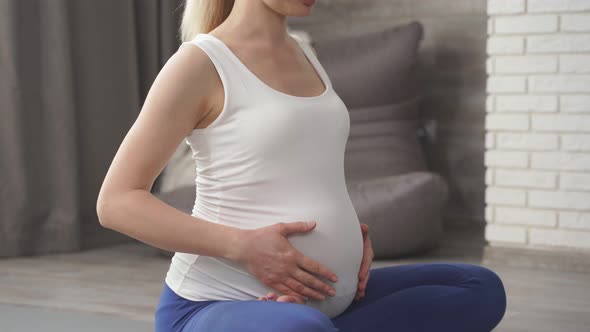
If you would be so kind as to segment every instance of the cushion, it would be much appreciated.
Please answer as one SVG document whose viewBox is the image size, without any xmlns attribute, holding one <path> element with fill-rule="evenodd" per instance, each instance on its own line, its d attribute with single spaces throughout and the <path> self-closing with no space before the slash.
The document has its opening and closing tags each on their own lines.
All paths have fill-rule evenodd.
<svg viewBox="0 0 590 332">
<path fill-rule="evenodd" d="M 345 173 L 348 180 L 379 177 L 395 174 L 402 174 L 407 172 L 427 170 L 426 161 L 416 133 L 420 123 L 417 113 L 415 100 L 411 100 L 405 103 L 390 104 L 372 107 L 362 107 L 349 111 L 351 126 L 345 153 Z"/>
<path fill-rule="evenodd" d="M 417 51 L 423 36 L 422 24 L 415 22 L 411 23 L 361 35 L 316 42 L 314 46 L 318 54 L 318 58 L 328 74 L 335 90 L 346 105 L 349 111 L 351 127 L 345 155 L 345 171 L 347 180 L 365 179 L 403 173 L 428 170 L 418 135 L 422 126 L 419 108 L 420 88 L 417 77 L 418 56 Z"/>
<path fill-rule="evenodd" d="M 348 181 L 347 186 L 360 222 L 368 224 L 375 257 L 379 259 L 392 258 L 426 251 L 435 247 L 439 244 L 443 234 L 443 229 L 440 217 L 441 208 L 447 203 L 448 187 L 445 180 L 437 174 L 426 172 L 413 172 L 407 174 L 357 181 Z"/>
<path fill-rule="evenodd" d="M 334 88 L 350 110 L 362 107 L 384 105 L 411 100 L 418 95 L 419 90 L 416 72 L 417 68 L 417 51 L 423 36 L 423 26 L 417 22 L 412 22 L 404 25 L 390 27 L 384 30 L 360 35 L 322 41 L 318 41 L 313 45 L 324 68 L 328 73 Z"/>
</svg>

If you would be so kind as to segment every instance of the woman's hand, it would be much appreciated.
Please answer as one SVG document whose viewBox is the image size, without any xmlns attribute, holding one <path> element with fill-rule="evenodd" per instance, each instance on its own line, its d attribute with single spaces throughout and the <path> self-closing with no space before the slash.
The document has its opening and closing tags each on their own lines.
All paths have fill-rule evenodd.
<svg viewBox="0 0 590 332">
<path fill-rule="evenodd" d="M 242 229 L 235 246 L 235 253 L 230 259 L 245 265 L 250 273 L 266 285 L 275 289 L 286 295 L 298 296 L 306 300 L 310 297 L 323 301 L 325 297 L 321 292 L 334 296 L 329 291 L 335 291 L 333 287 L 310 273 L 315 273 L 336 283 L 337 279 L 336 274 L 318 262 L 304 255 L 288 242 L 287 236 L 294 233 L 306 233 L 314 229 L 316 221 L 308 222 L 301 221 L 287 223 L 281 222 L 265 227 L 254 229 Z"/>
<path fill-rule="evenodd" d="M 277 296 L 274 292 L 270 292 L 265 296 L 259 297 L 258 300 L 267 301 L 286 302 L 302 304 L 305 302 L 301 297 L 293 295 L 285 295 Z"/>
<path fill-rule="evenodd" d="M 359 275 L 359 281 L 356 295 L 354 300 L 358 300 L 365 295 L 366 286 L 369 278 L 370 271 L 370 267 L 372 263 L 374 256 L 371 241 L 368 235 L 368 225 L 363 223 L 360 224 L 363 237 L 363 255 L 362 262 L 360 268 Z"/>
</svg>

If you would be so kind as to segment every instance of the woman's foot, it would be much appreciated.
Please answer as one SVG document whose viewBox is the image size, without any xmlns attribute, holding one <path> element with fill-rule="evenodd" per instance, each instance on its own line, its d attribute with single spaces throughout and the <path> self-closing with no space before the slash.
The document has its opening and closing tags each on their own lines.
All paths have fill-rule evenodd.
<svg viewBox="0 0 590 332">
<path fill-rule="evenodd" d="M 295 303 L 304 304 L 304 299 L 298 296 L 289 295 L 285 295 L 277 296 L 275 292 L 270 292 L 265 296 L 259 297 L 258 300 L 267 301 L 288 302 Z"/>
</svg>

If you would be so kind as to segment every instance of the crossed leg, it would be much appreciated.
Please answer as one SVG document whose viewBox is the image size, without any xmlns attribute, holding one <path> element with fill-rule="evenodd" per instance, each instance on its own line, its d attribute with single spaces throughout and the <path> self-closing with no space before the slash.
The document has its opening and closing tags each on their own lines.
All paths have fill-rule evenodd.
<svg viewBox="0 0 590 332">
<path fill-rule="evenodd" d="M 220 332 L 233 331 L 254 332 L 276 331 L 289 332 L 359 332 L 450 331 L 489 332 L 499 323 L 504 314 L 506 306 L 506 297 L 503 283 L 493 271 L 477 265 L 461 263 L 419 263 L 377 268 L 372 268 L 364 297 L 354 302 L 341 314 L 331 319 L 317 309 L 297 303 L 252 300 L 248 301 L 217 301 L 203 308 L 187 320 L 181 332 L 197 332 L 201 331 Z"/>
<path fill-rule="evenodd" d="M 330 319 L 320 311 L 312 307 L 297 303 L 253 300 L 245 301 L 217 301 L 203 308 L 194 316 L 189 318 L 180 332 L 257 332 L 334 332 L 338 331 Z"/>
<path fill-rule="evenodd" d="M 342 313 L 332 319 L 339 331 L 345 332 L 368 331 L 376 332 L 397 331 L 467 331 L 478 332 L 491 331 L 500 321 L 505 313 L 506 297 L 502 281 L 493 271 L 481 266 L 463 263 L 418 263 L 370 269 L 370 276 L 364 297 L 354 302 Z"/>
</svg>

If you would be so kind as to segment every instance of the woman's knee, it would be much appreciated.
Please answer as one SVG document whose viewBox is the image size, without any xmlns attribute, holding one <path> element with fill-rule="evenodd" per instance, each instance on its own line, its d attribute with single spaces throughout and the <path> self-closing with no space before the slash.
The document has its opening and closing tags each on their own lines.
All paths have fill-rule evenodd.
<svg viewBox="0 0 590 332">
<path fill-rule="evenodd" d="M 302 331 L 317 332 L 333 332 L 338 330 L 329 317 L 317 309 L 303 305 L 297 305 L 298 307 L 296 311 L 293 315 L 292 324 L 288 324 L 280 331 L 291 332 L 298 332 Z"/>
<path fill-rule="evenodd" d="M 467 267 L 477 283 L 477 288 L 481 293 L 481 301 L 487 313 L 489 313 L 491 317 L 499 322 L 505 314 L 507 299 L 506 292 L 503 281 L 497 273 L 490 269 L 482 266 L 470 264 L 462 264 Z"/>
<path fill-rule="evenodd" d="M 477 265 L 472 265 L 472 268 L 476 274 L 476 276 L 480 281 L 483 287 L 490 295 L 494 295 L 500 299 L 504 299 L 504 302 L 506 297 L 504 284 L 502 280 L 498 274 L 494 271 L 486 267 L 481 266 Z"/>
</svg>

